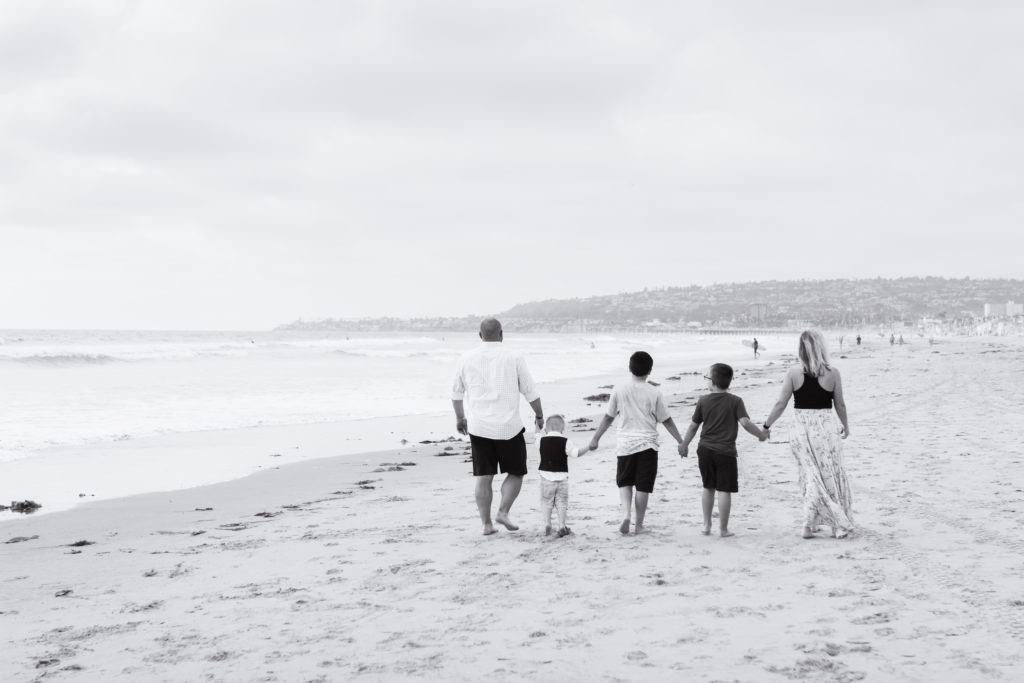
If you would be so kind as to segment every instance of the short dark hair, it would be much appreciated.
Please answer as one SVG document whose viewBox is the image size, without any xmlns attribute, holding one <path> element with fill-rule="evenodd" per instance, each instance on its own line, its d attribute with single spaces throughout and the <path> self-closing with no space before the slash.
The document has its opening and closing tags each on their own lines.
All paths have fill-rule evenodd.
<svg viewBox="0 0 1024 683">
<path fill-rule="evenodd" d="M 731 383 L 734 373 L 733 368 L 726 364 L 720 363 L 716 363 L 711 366 L 711 380 L 715 387 L 722 389 L 728 389 Z"/>
<path fill-rule="evenodd" d="M 653 366 L 653 358 L 646 351 L 637 351 L 632 354 L 629 361 L 629 370 L 634 376 L 641 377 L 647 376 L 651 373 Z"/>
</svg>

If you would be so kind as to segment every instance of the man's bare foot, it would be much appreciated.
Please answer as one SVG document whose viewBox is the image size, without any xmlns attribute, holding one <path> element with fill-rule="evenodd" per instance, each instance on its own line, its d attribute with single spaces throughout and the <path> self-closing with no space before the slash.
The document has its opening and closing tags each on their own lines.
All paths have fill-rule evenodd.
<svg viewBox="0 0 1024 683">
<path fill-rule="evenodd" d="M 712 526 L 708 525 L 703 528 L 701 534 L 707 536 L 711 534 L 711 527 Z"/>
<path fill-rule="evenodd" d="M 497 530 L 490 524 L 485 524 L 484 527 L 483 533 L 486 537 L 486 535 L 491 535 L 497 533 Z"/>
<path fill-rule="evenodd" d="M 496 522 L 502 525 L 507 529 L 511 531 L 515 531 L 519 529 L 519 527 L 513 524 L 510 520 L 507 515 L 503 514 L 498 514 L 495 518 Z"/>
<path fill-rule="evenodd" d="M 548 526 L 545 526 L 545 536 L 551 535 L 552 531 L 552 527 L 550 525 L 546 525 Z"/>
<path fill-rule="evenodd" d="M 634 533 L 637 534 L 642 534 L 648 532 L 642 524 L 637 524 Z"/>
<path fill-rule="evenodd" d="M 802 538 L 809 539 L 814 537 L 814 531 L 808 526 L 804 526 L 802 532 Z"/>
<path fill-rule="evenodd" d="M 724 538 L 727 537 L 731 537 L 735 535 L 734 533 L 727 530 L 727 529 L 724 529 L 720 530 L 720 537 Z"/>
<path fill-rule="evenodd" d="M 572 533 L 570 529 L 567 527 L 561 527 L 557 533 L 558 537 L 563 537 L 568 535 Z"/>
<path fill-rule="evenodd" d="M 625 518 L 620 525 L 619 530 L 621 534 L 626 535 L 630 532 L 629 531 L 631 521 L 629 518 Z"/>
</svg>

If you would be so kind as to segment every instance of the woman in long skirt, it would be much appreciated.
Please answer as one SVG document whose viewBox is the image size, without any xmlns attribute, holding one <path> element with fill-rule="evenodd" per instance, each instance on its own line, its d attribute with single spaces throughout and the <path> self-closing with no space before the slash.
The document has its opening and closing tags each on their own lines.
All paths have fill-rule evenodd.
<svg viewBox="0 0 1024 683">
<path fill-rule="evenodd" d="M 794 400 L 794 423 L 790 430 L 790 446 L 799 468 L 799 484 L 803 499 L 803 538 L 812 538 L 822 525 L 831 527 L 833 536 L 843 538 L 854 529 L 851 512 L 852 498 L 843 463 L 843 442 L 850 434 L 840 372 L 831 365 L 824 339 L 820 332 L 809 330 L 801 334 L 798 350 L 800 364 L 787 372 L 779 398 L 763 425 L 769 430 L 787 407 L 791 396 Z M 842 428 L 836 423 L 837 415 Z"/>
</svg>

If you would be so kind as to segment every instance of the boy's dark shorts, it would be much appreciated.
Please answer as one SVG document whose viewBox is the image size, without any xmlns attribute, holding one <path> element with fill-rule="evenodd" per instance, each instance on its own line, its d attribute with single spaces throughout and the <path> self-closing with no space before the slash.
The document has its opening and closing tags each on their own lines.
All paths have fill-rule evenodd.
<svg viewBox="0 0 1024 683">
<path fill-rule="evenodd" d="M 654 483 L 657 475 L 658 461 L 658 452 L 652 448 L 624 456 L 617 456 L 617 467 L 616 484 L 620 488 L 634 485 L 637 491 L 649 493 L 653 492 Z"/>
<path fill-rule="evenodd" d="M 520 476 L 525 476 L 527 472 L 527 450 L 524 436 L 525 428 L 509 440 L 496 440 L 469 434 L 472 450 L 473 476 L 496 475 L 499 470 L 504 473 Z"/>
<path fill-rule="evenodd" d="M 697 450 L 699 470 L 702 478 L 703 488 L 726 492 L 738 492 L 738 468 L 736 455 L 716 451 L 699 445 Z"/>
</svg>

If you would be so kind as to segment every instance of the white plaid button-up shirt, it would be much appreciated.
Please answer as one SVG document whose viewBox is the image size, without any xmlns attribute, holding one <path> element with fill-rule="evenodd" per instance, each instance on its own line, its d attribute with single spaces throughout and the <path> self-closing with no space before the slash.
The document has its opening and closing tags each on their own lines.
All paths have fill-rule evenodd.
<svg viewBox="0 0 1024 683">
<path fill-rule="evenodd" d="M 523 358 L 517 353 L 503 347 L 501 342 L 482 342 L 479 346 L 463 354 L 458 360 L 452 390 L 452 400 L 466 400 L 466 413 L 469 434 L 497 440 L 509 440 L 525 428 L 520 415 L 520 393 L 530 402 L 539 398 L 533 379 Z"/>
</svg>

